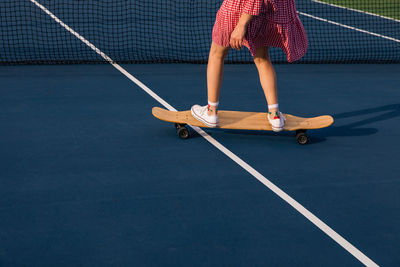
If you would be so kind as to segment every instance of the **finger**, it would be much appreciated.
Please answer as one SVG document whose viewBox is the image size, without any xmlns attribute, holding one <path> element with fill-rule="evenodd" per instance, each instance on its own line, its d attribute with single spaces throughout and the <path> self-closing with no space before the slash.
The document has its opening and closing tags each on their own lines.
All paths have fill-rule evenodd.
<svg viewBox="0 0 400 267">
<path fill-rule="evenodd" d="M 237 49 L 236 48 L 234 40 L 232 40 L 231 48 L 232 47 L 233 49 Z"/>
<path fill-rule="evenodd" d="M 241 45 L 241 42 L 239 38 L 234 38 L 234 45 L 237 50 L 239 50 Z"/>
<path fill-rule="evenodd" d="M 234 43 L 232 37 L 230 40 L 230 44 L 231 48 L 235 49 L 234 48 Z"/>
<path fill-rule="evenodd" d="M 236 44 L 237 50 L 240 50 L 241 48 L 241 41 L 239 40 L 237 40 Z"/>
</svg>

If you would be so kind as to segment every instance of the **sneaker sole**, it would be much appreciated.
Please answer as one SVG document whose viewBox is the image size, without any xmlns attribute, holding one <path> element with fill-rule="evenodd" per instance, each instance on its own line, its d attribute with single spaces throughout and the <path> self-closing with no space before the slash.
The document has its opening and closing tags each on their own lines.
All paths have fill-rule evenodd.
<svg viewBox="0 0 400 267">
<path fill-rule="evenodd" d="M 282 128 L 276 128 L 272 127 L 272 130 L 275 132 L 280 132 L 284 129 Z"/>
<path fill-rule="evenodd" d="M 213 128 L 217 127 L 218 124 L 216 123 L 217 124 L 210 123 L 204 120 L 196 114 L 193 110 L 194 109 L 191 109 L 191 113 L 194 118 L 206 125 L 210 127 L 214 127 Z"/>
</svg>

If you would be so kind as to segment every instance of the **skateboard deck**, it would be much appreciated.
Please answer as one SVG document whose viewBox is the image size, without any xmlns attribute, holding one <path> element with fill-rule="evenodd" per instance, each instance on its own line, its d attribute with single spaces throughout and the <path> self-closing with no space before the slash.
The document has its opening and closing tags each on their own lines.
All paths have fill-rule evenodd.
<svg viewBox="0 0 400 267">
<path fill-rule="evenodd" d="M 219 123 L 217 128 L 226 129 L 257 130 L 272 131 L 272 128 L 267 118 L 267 113 L 257 112 L 249 112 L 235 111 L 219 110 L 218 115 Z M 286 119 L 284 129 L 286 131 L 296 131 L 296 138 L 299 143 L 299 138 L 306 143 L 308 142 L 308 138 L 306 134 L 306 130 L 323 128 L 328 127 L 333 124 L 334 120 L 331 116 L 327 115 L 309 118 L 304 118 L 288 114 L 284 114 Z M 185 125 L 191 125 L 206 128 L 210 128 L 193 117 L 190 110 L 182 111 L 171 111 L 157 107 L 153 107 L 152 114 L 157 118 L 164 121 L 175 123 L 179 136 L 185 139 L 189 137 L 184 133 L 180 134 L 179 131 L 185 132 Z"/>
</svg>

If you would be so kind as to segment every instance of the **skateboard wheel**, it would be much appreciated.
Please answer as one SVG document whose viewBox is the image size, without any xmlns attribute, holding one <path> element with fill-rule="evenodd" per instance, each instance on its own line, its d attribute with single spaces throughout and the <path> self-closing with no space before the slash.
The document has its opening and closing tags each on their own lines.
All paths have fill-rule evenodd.
<svg viewBox="0 0 400 267">
<path fill-rule="evenodd" d="M 301 145 L 303 145 L 307 144 L 309 140 L 307 135 L 306 132 L 307 131 L 301 130 L 297 131 L 296 132 L 296 138 L 297 142 Z"/>
<path fill-rule="evenodd" d="M 180 126 L 177 130 L 178 135 L 181 139 L 185 139 L 189 138 L 189 132 L 187 128 L 183 126 L 181 128 Z"/>
</svg>

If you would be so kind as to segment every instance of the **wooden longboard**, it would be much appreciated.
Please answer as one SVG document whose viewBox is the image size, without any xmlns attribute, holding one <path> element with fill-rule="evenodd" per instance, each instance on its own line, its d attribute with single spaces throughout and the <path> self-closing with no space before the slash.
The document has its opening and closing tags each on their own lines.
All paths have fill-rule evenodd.
<svg viewBox="0 0 400 267">
<path fill-rule="evenodd" d="M 219 125 L 215 128 L 228 129 L 259 130 L 272 131 L 272 128 L 267 118 L 267 113 L 255 112 L 227 111 L 220 110 L 218 112 Z M 310 118 L 304 118 L 295 116 L 288 114 L 284 114 L 286 119 L 285 123 L 284 130 L 289 131 L 298 131 L 298 135 L 305 135 L 307 144 L 308 139 L 305 134 L 306 130 L 323 128 L 328 127 L 333 124 L 334 120 L 331 116 L 327 115 Z M 152 114 L 157 118 L 164 121 L 175 123 L 179 134 L 179 128 L 183 128 L 186 124 L 199 127 L 210 128 L 194 118 L 191 114 L 191 110 L 181 111 L 171 111 L 157 107 L 153 107 Z M 181 138 L 185 138 L 185 135 L 178 134 Z"/>
</svg>

